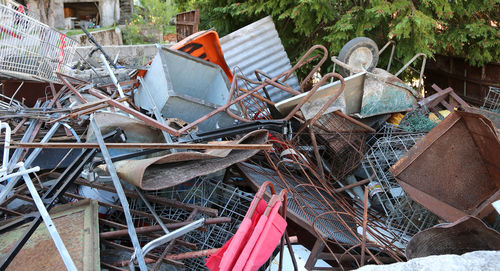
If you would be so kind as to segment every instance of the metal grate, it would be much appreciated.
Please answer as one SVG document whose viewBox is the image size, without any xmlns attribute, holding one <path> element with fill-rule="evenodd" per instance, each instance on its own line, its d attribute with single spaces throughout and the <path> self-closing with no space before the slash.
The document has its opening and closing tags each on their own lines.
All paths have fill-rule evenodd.
<svg viewBox="0 0 500 271">
<path fill-rule="evenodd" d="M 372 182 L 379 183 L 382 189 L 381 192 L 374 195 L 372 201 L 372 207 L 375 201 L 380 202 L 379 211 L 386 214 L 385 222 L 387 229 L 399 236 L 399 242 L 404 244 L 409 241 L 409 238 L 418 232 L 434 225 L 437 221 L 437 217 L 431 213 L 426 209 L 409 198 L 389 171 L 389 168 L 397 162 L 417 141 L 422 139 L 424 134 L 411 134 L 381 137 L 373 145 L 366 155 L 362 163 L 363 168 L 368 176 L 372 176 L 373 169 L 375 176 Z"/>
<path fill-rule="evenodd" d="M 4 5 L 0 5 L 0 74 L 5 77 L 10 77 L 25 80 L 30 80 L 54 82 L 58 82 L 56 72 L 63 73 L 67 73 L 71 68 L 69 65 L 73 59 L 75 52 L 75 48 L 78 44 L 76 41 L 40 22 L 26 15 Z"/>
<path fill-rule="evenodd" d="M 190 232 L 182 237 L 182 240 L 196 244 L 198 250 L 219 248 L 234 235 L 243 219 L 253 199 L 254 195 L 240 190 L 236 187 L 224 183 L 218 178 L 199 177 L 187 183 L 171 188 L 146 193 L 158 196 L 204 207 L 218 209 L 218 217 L 231 217 L 231 223 L 226 223 L 209 225 L 205 226 L 206 230 L 202 231 L 198 230 Z M 185 221 L 189 215 L 188 211 L 181 209 L 158 204 L 150 203 L 159 216 L 179 221 Z M 203 258 L 194 258 L 183 260 L 186 270 L 207 270 Z M 134 215 L 135 225 L 154 225 L 157 221 Z M 147 207 L 139 200 L 132 200 L 130 204 L 131 209 L 148 212 Z M 179 253 L 193 251 L 185 247 L 176 245 L 172 253 Z M 208 216 L 202 214 L 197 214 L 194 219 L 197 219 Z M 140 241 L 149 241 L 148 237 L 142 237 L 146 239 Z M 156 253 L 161 254 L 162 249 L 159 249 Z"/>
<path fill-rule="evenodd" d="M 482 108 L 483 109 L 498 113 L 500 113 L 500 88 L 490 86 L 489 89 L 488 93 L 484 101 Z"/>
</svg>

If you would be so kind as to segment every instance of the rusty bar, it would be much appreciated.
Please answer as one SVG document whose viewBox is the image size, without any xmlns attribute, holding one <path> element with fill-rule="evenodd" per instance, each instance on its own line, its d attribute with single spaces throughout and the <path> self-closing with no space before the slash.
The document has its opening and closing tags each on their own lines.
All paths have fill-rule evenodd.
<svg viewBox="0 0 500 271">
<path fill-rule="evenodd" d="M 11 134 L 13 135 L 17 133 L 18 131 L 28 119 L 27 118 L 23 118 L 16 126 L 12 131 Z"/>
<path fill-rule="evenodd" d="M 193 258 L 204 257 L 209 256 L 216 253 L 219 249 L 207 249 L 205 250 L 195 251 L 177 254 L 169 255 L 166 256 L 165 259 L 170 260 L 181 260 Z"/>
<path fill-rule="evenodd" d="M 48 121 L 47 123 L 50 124 L 68 118 L 68 117 L 73 118 L 78 117 L 85 114 L 91 113 L 98 110 L 103 109 L 110 106 L 111 105 L 106 104 L 102 104 L 102 103 L 106 103 L 106 100 L 99 100 L 99 101 L 91 103 L 86 104 L 82 104 L 85 105 L 80 107 L 75 107 L 70 110 L 70 113 L 53 120 Z M 115 99 L 117 100 L 115 101 L 121 102 L 126 101 L 129 99 L 126 97 L 122 98 Z"/>
<path fill-rule="evenodd" d="M 110 239 L 128 235 L 128 230 L 117 230 L 119 231 L 104 232 L 100 234 L 100 238 L 105 239 Z M 152 226 L 139 227 L 135 229 L 138 234 L 146 233 L 163 230 L 160 225 L 156 225 Z M 227 223 L 231 221 L 231 218 L 227 217 L 219 217 L 215 218 L 209 218 L 205 220 L 204 224 L 208 225 L 211 224 Z M 192 223 L 188 221 L 183 222 L 172 223 L 166 224 L 167 228 L 172 229 L 178 228 Z"/>
<path fill-rule="evenodd" d="M 119 268 L 110 264 L 103 262 L 101 262 L 101 266 L 102 266 L 109 270 L 120 271 L 126 271 L 129 269 L 125 269 Z"/>
<path fill-rule="evenodd" d="M 106 240 L 101 240 L 101 243 L 121 250 L 132 252 L 134 252 L 134 249 L 130 247 L 129 247 L 119 244 Z M 172 265 L 180 267 L 184 267 L 184 264 L 181 262 L 176 261 L 172 260 L 164 260 L 164 262 L 165 262 Z M 150 258 L 152 258 L 156 260 L 160 258 L 150 252 L 146 255 Z"/>
<path fill-rule="evenodd" d="M 370 182 L 370 179 L 365 179 L 358 182 L 354 183 L 353 183 L 337 189 L 335 189 L 335 192 L 339 193 L 352 188 L 355 187 L 366 184 Z"/>
<path fill-rule="evenodd" d="M 365 259 L 366 239 L 367 222 L 368 218 L 368 194 L 369 190 L 367 186 L 364 191 L 364 202 L 362 232 L 361 252 L 361 257 L 360 264 L 362 267 L 365 263 Z"/>
<path fill-rule="evenodd" d="M 127 226 L 119 223 L 104 219 L 100 218 L 99 219 L 99 223 L 102 224 L 121 229 L 127 229 Z M 190 249 L 197 249 L 197 246 L 193 243 L 182 240 L 176 239 L 178 244 Z M 150 234 L 145 234 L 147 235 L 156 238 L 160 237 L 163 235 L 152 233 L 148 233 Z"/>
<path fill-rule="evenodd" d="M 75 89 L 73 85 L 65 79 L 63 75 L 59 73 L 57 73 L 57 75 L 62 82 L 69 88 L 82 103 L 87 103 L 87 100 L 81 95 L 77 89 Z"/>
<path fill-rule="evenodd" d="M 375 133 L 376 131 L 376 130 L 360 121 L 349 116 L 345 114 L 341 111 L 334 111 L 333 113 L 347 120 L 356 125 L 360 126 L 368 132 L 371 133 Z"/>
<path fill-rule="evenodd" d="M 106 147 L 112 149 L 169 149 L 173 148 L 178 149 L 222 149 L 245 150 L 272 150 L 272 144 L 215 144 L 177 143 L 172 144 L 164 143 L 106 143 Z M 57 143 L 53 142 L 47 143 L 31 143 L 11 142 L 10 148 L 16 149 L 17 148 L 43 148 L 47 149 L 52 148 L 75 149 L 80 149 L 99 148 L 98 143 Z M 5 142 L 0 142 L 1 145 Z"/>
</svg>

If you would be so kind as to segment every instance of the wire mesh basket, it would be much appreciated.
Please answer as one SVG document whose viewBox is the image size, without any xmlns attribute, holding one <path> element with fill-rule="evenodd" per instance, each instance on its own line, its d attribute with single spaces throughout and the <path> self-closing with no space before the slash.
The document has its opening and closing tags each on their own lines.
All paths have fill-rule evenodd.
<svg viewBox="0 0 500 271">
<path fill-rule="evenodd" d="M 75 52 L 75 48 L 78 44 L 76 41 L 31 17 L 7 6 L 0 4 L 0 73 L 3 77 L 37 81 L 58 82 L 56 72 L 66 74 L 71 68 L 69 65 L 73 59 Z"/>
</svg>

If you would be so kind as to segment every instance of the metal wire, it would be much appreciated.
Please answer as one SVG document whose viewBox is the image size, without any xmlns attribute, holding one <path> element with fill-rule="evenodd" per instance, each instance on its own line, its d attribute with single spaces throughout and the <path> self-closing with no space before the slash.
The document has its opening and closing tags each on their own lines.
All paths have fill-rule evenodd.
<svg viewBox="0 0 500 271">
<path fill-rule="evenodd" d="M 380 192 L 375 194 L 373 200 L 379 201 L 381 205 L 381 210 L 385 215 L 385 224 L 388 230 L 398 235 L 398 241 L 401 245 L 405 245 L 413 235 L 420 231 L 437 224 L 437 217 L 426 209 L 409 198 L 389 171 L 389 168 L 393 165 L 419 140 L 423 138 L 424 134 L 411 134 L 391 136 L 385 136 L 378 139 L 369 150 L 362 162 L 363 168 L 368 176 L 375 174 L 374 179 L 370 181 L 380 184 L 382 188 Z"/>
<path fill-rule="evenodd" d="M 324 243 L 334 262 L 342 269 L 351 269 L 363 265 L 359 260 L 361 253 L 360 249 L 363 242 L 361 235 L 363 220 L 363 206 L 357 202 L 353 202 L 343 195 L 334 191 L 331 184 L 327 183 L 327 180 L 321 177 L 315 164 L 315 160 L 303 151 L 307 147 L 311 150 L 311 146 L 296 146 L 292 142 L 282 139 L 281 141 L 275 140 L 276 149 L 283 148 L 293 149 L 296 154 L 284 160 L 276 153 L 265 153 L 265 160 L 254 158 L 252 160 L 253 166 L 243 165 L 242 170 L 251 181 L 258 184 L 264 180 L 271 181 L 277 191 L 286 188 L 289 192 L 288 208 L 289 216 L 294 215 L 312 228 L 305 228 Z M 364 248 L 366 253 L 372 258 L 371 262 L 379 262 L 378 257 L 382 255 L 400 262 L 403 254 L 401 249 L 393 245 L 398 236 L 387 230 L 380 216 L 370 211 L 368 214 L 366 231 L 372 242 Z"/>
<path fill-rule="evenodd" d="M 74 40 L 35 19 L 4 5 L 0 5 L 0 73 L 9 77 L 18 78 L 22 80 L 30 80 L 54 82 L 59 82 L 56 76 L 56 72 L 62 73 L 66 73 L 72 68 L 68 65 L 73 60 L 75 49 L 78 43 Z"/>
</svg>

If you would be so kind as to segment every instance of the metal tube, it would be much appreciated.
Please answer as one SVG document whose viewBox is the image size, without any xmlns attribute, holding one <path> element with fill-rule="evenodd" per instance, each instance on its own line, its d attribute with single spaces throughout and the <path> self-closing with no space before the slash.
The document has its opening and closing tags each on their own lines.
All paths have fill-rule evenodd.
<svg viewBox="0 0 500 271">
<path fill-rule="evenodd" d="M 17 183 L 21 176 L 17 176 L 8 182 L 5 188 L 0 194 L 0 205 L 6 199 L 11 190 L 15 187 Z M 42 148 L 35 148 L 31 153 L 25 160 L 24 163 L 25 167 L 31 167 L 32 162 L 33 162 L 40 153 L 42 150 Z M 56 122 L 51 128 L 43 138 L 40 143 L 44 143 L 49 141 L 51 137 L 55 134 L 60 125 L 60 123 Z"/>
</svg>

